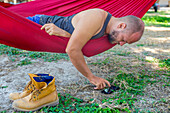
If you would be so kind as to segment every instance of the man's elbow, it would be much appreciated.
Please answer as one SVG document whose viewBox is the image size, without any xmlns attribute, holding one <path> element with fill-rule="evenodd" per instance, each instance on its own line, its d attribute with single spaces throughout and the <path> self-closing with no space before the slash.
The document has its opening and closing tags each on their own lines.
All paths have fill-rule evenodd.
<svg viewBox="0 0 170 113">
<path fill-rule="evenodd" d="M 65 50 L 68 55 L 71 56 L 75 55 L 79 50 L 78 49 L 70 48 L 66 48 L 66 50 Z"/>
<path fill-rule="evenodd" d="M 65 49 L 67 50 L 65 50 L 67 54 L 70 54 L 71 53 L 71 49 L 67 48 Z"/>
</svg>

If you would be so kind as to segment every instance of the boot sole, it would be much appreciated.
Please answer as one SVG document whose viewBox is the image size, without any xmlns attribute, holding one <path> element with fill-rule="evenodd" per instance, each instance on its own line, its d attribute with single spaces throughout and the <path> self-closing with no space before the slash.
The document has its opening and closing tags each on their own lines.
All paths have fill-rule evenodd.
<svg viewBox="0 0 170 113">
<path fill-rule="evenodd" d="M 32 109 L 29 110 L 16 107 L 12 105 L 13 108 L 18 111 L 35 111 L 41 109 L 42 107 L 51 106 L 55 106 L 59 104 L 59 99 L 53 102 L 49 103 L 48 103 L 36 108 Z"/>
<path fill-rule="evenodd" d="M 22 99 L 21 98 L 13 99 L 9 97 L 10 102 L 11 101 L 14 101 L 18 99 Z M 24 98 L 24 97 L 23 96 L 23 98 Z"/>
<path fill-rule="evenodd" d="M 16 100 L 17 99 L 13 99 L 9 97 L 9 100 L 12 101 Z"/>
</svg>

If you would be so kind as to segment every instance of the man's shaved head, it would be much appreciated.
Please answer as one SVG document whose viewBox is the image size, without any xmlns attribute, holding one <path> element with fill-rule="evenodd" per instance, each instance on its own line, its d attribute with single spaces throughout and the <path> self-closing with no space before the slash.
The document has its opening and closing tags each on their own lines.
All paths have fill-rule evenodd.
<svg viewBox="0 0 170 113">
<path fill-rule="evenodd" d="M 117 18 L 113 20 L 113 28 L 109 34 L 109 41 L 112 43 L 117 43 L 121 45 L 125 45 L 123 44 L 128 43 L 130 44 L 139 40 L 140 40 L 141 37 L 144 31 L 144 22 L 139 18 L 135 16 L 131 15 L 123 17 L 120 18 Z"/>
<path fill-rule="evenodd" d="M 136 33 L 138 32 L 142 35 L 144 31 L 144 25 L 143 21 L 139 18 L 135 16 L 131 15 L 128 16 L 122 17 L 121 16 L 120 21 L 121 21 L 125 23 L 126 23 L 127 27 L 126 25 L 126 29 L 124 29 L 124 32 L 129 33 L 133 33 L 131 34 Z"/>
</svg>

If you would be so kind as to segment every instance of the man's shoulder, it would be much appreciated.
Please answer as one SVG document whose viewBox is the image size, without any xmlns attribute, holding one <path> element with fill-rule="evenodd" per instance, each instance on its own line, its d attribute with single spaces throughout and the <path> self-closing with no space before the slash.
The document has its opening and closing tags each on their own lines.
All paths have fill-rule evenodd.
<svg viewBox="0 0 170 113">
<path fill-rule="evenodd" d="M 93 18 L 94 16 L 99 19 L 101 18 L 101 19 L 106 17 L 104 16 L 108 14 L 107 13 L 105 10 L 97 8 L 94 8 L 92 9 L 85 10 L 77 14 L 77 16 L 79 19 L 84 18 L 88 18 L 89 17 L 90 19 L 91 15 Z"/>
<path fill-rule="evenodd" d="M 96 8 L 92 9 L 91 9 L 83 11 L 77 14 L 73 19 L 72 23 L 75 29 L 77 27 L 77 23 L 83 23 L 83 26 L 80 26 L 84 28 L 86 26 L 92 28 L 90 29 L 95 29 L 96 31 L 96 32 L 102 28 L 103 24 L 104 23 L 107 16 L 107 12 L 101 9 Z"/>
<path fill-rule="evenodd" d="M 94 9 L 90 9 L 83 11 L 81 12 L 83 13 L 106 13 L 106 11 L 102 9 L 98 8 L 92 8 Z"/>
<path fill-rule="evenodd" d="M 89 9 L 87 10 L 96 11 L 105 11 L 105 10 L 98 8 L 91 8 L 93 9 Z"/>
</svg>

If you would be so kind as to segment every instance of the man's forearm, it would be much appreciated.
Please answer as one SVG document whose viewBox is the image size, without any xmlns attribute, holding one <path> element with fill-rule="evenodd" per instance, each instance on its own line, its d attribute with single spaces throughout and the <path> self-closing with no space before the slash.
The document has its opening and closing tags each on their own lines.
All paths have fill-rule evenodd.
<svg viewBox="0 0 170 113">
<path fill-rule="evenodd" d="M 73 64 L 78 70 L 80 72 L 93 84 L 96 86 L 94 89 L 102 89 L 107 86 L 106 85 L 107 83 L 110 88 L 110 83 L 106 80 L 102 78 L 96 76 L 92 74 L 92 73 L 88 67 L 86 63 L 83 55 L 81 51 L 71 51 L 67 52 Z"/>
<path fill-rule="evenodd" d="M 54 24 L 53 23 L 49 23 L 44 25 L 41 27 L 41 30 L 45 29 L 46 32 L 50 35 L 60 36 L 65 37 L 70 37 L 71 35 L 71 34 L 58 27 Z"/>
<path fill-rule="evenodd" d="M 82 73 L 85 77 L 89 79 L 94 76 L 91 71 L 88 67 L 86 63 L 82 52 L 80 51 L 71 51 L 69 52 L 68 53 L 68 54 L 70 58 L 70 59 L 73 64 L 77 69 L 78 71 Z"/>
<path fill-rule="evenodd" d="M 56 36 L 69 37 L 71 36 L 71 34 L 67 32 L 62 29 L 55 29 L 58 30 L 59 33 L 54 35 L 56 35 Z"/>
</svg>

